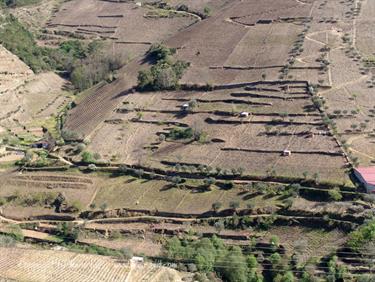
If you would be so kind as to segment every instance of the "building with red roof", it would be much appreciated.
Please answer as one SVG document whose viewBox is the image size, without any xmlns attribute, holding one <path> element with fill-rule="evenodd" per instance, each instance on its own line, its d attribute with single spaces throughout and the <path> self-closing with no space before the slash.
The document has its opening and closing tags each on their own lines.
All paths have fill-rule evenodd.
<svg viewBox="0 0 375 282">
<path fill-rule="evenodd" d="M 362 167 L 356 168 L 354 169 L 354 173 L 358 180 L 363 184 L 366 189 L 368 193 L 375 193 L 375 166 L 373 167 Z"/>
</svg>

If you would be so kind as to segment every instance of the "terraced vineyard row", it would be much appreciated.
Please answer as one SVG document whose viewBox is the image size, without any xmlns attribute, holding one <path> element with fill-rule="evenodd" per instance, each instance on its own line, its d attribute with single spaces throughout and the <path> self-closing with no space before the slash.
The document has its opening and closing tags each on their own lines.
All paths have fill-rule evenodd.
<svg viewBox="0 0 375 282">
<path fill-rule="evenodd" d="M 15 178 L 21 180 L 41 181 L 49 181 L 69 183 L 81 183 L 92 184 L 93 182 L 91 179 L 82 177 L 67 176 L 49 175 L 20 175 Z"/>
<path fill-rule="evenodd" d="M 127 264 L 117 262 L 110 258 L 92 255 L 79 254 L 61 251 L 39 250 L 35 250 L 11 248 L 0 248 L 1 253 L 0 260 L 0 277 L 5 277 L 21 281 L 99 281 L 125 281 L 128 275 L 130 269 Z"/>
<path fill-rule="evenodd" d="M 95 129 L 98 124 L 115 108 L 118 102 L 117 95 L 121 93 L 120 87 L 115 87 L 114 88 L 112 84 L 110 87 L 105 86 L 97 90 L 86 98 L 77 107 L 73 109 L 71 113 L 68 117 L 65 125 L 65 129 L 78 133 L 83 136 L 88 134 Z M 121 86 L 125 82 L 121 80 L 114 83 Z"/>
</svg>

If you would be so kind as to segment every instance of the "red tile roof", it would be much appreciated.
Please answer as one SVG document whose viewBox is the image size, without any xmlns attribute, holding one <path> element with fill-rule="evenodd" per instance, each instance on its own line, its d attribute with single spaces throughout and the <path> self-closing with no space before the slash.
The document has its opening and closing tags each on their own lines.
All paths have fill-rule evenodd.
<svg viewBox="0 0 375 282">
<path fill-rule="evenodd" d="M 360 167 L 355 169 L 362 177 L 368 184 L 375 185 L 375 167 Z"/>
</svg>

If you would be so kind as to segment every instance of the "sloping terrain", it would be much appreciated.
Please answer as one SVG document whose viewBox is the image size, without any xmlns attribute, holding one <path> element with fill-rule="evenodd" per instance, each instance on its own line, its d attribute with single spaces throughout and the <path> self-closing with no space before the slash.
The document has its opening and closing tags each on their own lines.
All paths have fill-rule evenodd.
<svg viewBox="0 0 375 282">
<path fill-rule="evenodd" d="M 41 126 L 47 119 L 56 114 L 65 105 L 71 100 L 68 94 L 63 89 L 68 82 L 56 74 L 51 72 L 36 74 L 17 57 L 0 45 L 0 56 L 2 61 L 0 75 L 0 102 L 2 106 L 2 110 L 0 114 L 0 127 L 9 131 L 11 136 L 32 136 L 41 137 Z"/>
<path fill-rule="evenodd" d="M 5 248 L 1 247 L 0 270 L 0 277 L 7 279 L 19 281 L 33 281 L 37 282 L 44 281 L 46 282 L 59 280 L 60 281 L 152 281 L 158 282 L 165 281 L 182 281 L 178 273 L 173 270 L 148 263 L 143 265 L 122 263 L 110 258 L 96 255 L 80 254 L 64 251 L 43 250 L 23 248 Z"/>
<path fill-rule="evenodd" d="M 6 63 L 0 66 L 0 102 L 5 110 L 0 116 L 0 129 L 8 135 L 37 134 L 32 130 L 45 123 L 56 124 L 56 116 L 69 101 L 74 100 L 58 121 L 63 124 L 61 135 L 77 135 L 59 142 L 54 152 L 46 157 L 64 163 L 63 168 L 41 163 L 32 167 L 27 161 L 20 165 L 21 171 L 6 172 L 0 175 L 0 219 L 6 225 L 19 227 L 30 240 L 82 245 L 96 252 L 119 257 L 130 251 L 158 262 L 161 256 L 176 269 L 202 275 L 195 280 L 230 281 L 311 281 L 315 279 L 343 281 L 363 281 L 361 275 L 373 274 L 374 200 L 351 174 L 358 165 L 373 165 L 375 161 L 375 103 L 373 98 L 375 63 L 372 52 L 374 37 L 371 31 L 375 13 L 375 6 L 371 0 L 269 0 L 125 1 L 74 0 L 61 3 L 50 1 L 14 9 L 16 15 L 38 34 L 38 44 L 58 49 L 62 41 L 71 40 L 64 48 L 100 41 L 105 45 L 103 54 L 125 54 L 129 59 L 125 65 L 91 88 L 74 96 L 64 92 L 67 81 L 52 72 L 35 74 L 15 56 L 2 48 L 0 54 Z M 153 264 L 137 265 L 100 257 L 54 251 L 4 249 L 7 259 L 0 255 L 0 276 L 23 280 L 28 270 L 33 280 L 112 281 L 187 281 L 178 273 Z M 51 258 L 47 263 L 47 274 L 36 261 L 46 261 Z M 35 155 L 48 155 L 41 149 L 35 149 Z M 34 17 L 44 8 L 39 20 Z M 78 56 L 77 62 L 86 62 Z M 55 210 L 60 203 L 62 211 Z"/>
</svg>

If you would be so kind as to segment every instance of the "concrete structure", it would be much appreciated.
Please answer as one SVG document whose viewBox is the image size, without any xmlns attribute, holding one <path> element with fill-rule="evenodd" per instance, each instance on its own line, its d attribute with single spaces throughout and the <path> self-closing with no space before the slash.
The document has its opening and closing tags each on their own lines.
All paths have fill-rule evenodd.
<svg viewBox="0 0 375 282">
<path fill-rule="evenodd" d="M 144 263 L 144 258 L 142 257 L 133 256 L 131 259 L 132 264 L 133 263 L 142 264 Z"/>
<path fill-rule="evenodd" d="M 360 167 L 354 169 L 354 174 L 359 181 L 366 189 L 368 193 L 375 193 L 375 167 Z"/>
<path fill-rule="evenodd" d="M 184 112 L 185 111 L 189 110 L 189 104 L 186 103 L 182 105 L 181 108 Z"/>
</svg>

